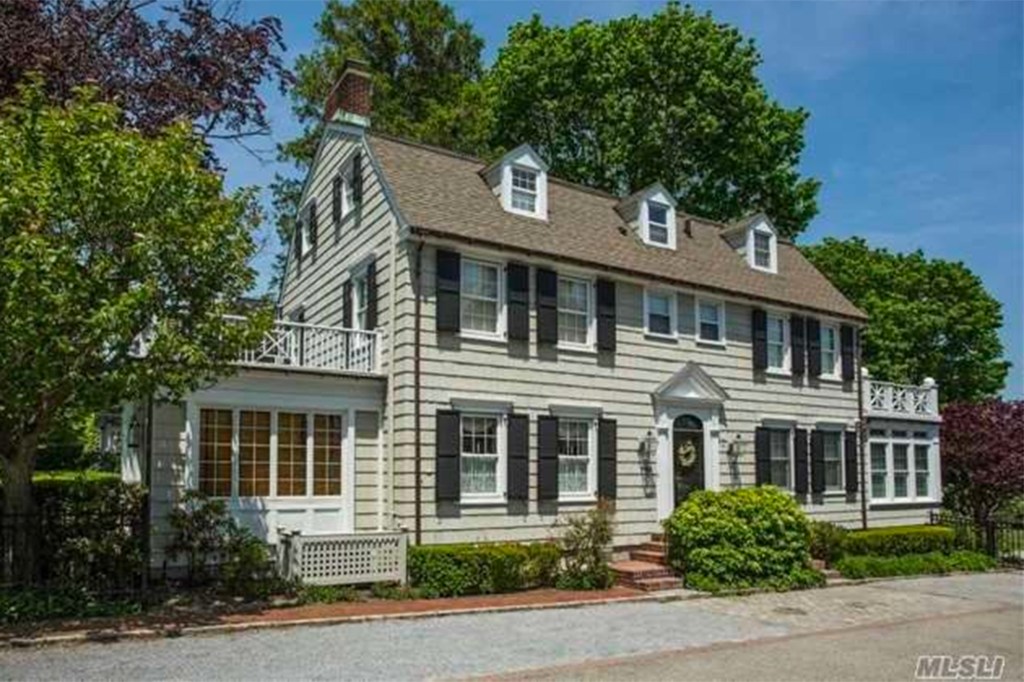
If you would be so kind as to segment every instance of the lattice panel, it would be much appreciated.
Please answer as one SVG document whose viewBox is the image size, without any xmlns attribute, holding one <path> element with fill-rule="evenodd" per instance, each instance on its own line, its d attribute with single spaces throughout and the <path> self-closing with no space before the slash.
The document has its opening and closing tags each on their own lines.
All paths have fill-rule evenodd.
<svg viewBox="0 0 1024 682">
<path fill-rule="evenodd" d="M 404 533 L 368 533 L 352 535 L 293 535 L 281 538 L 287 545 L 289 577 L 300 578 L 304 583 L 321 585 L 369 583 L 381 581 L 405 581 L 406 539 Z"/>
</svg>

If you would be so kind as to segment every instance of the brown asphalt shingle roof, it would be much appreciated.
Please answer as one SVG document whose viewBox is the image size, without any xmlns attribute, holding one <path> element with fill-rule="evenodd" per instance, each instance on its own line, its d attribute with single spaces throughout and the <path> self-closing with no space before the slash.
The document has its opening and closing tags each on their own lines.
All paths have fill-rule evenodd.
<svg viewBox="0 0 1024 682">
<path fill-rule="evenodd" d="M 678 212 L 677 249 L 673 251 L 646 245 L 635 236 L 615 209 L 619 198 L 548 177 L 548 222 L 507 213 L 480 173 L 485 162 L 403 140 L 376 134 L 368 136 L 370 146 L 394 194 L 399 209 L 416 232 L 455 239 L 472 241 L 672 282 L 697 288 L 739 295 L 849 318 L 865 319 L 865 315 L 850 302 L 790 243 L 779 240 L 777 275 L 754 270 L 722 239 L 723 225 L 689 215 L 692 237 L 683 231 L 684 216 Z"/>
</svg>

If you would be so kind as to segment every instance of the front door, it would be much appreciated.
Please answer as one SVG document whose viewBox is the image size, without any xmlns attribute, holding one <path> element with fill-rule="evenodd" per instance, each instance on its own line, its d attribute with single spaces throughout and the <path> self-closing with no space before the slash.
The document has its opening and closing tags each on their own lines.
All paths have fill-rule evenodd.
<svg viewBox="0 0 1024 682">
<path fill-rule="evenodd" d="M 705 489 L 704 460 L 704 430 L 702 420 L 690 415 L 683 415 L 674 419 L 672 433 L 672 457 L 673 469 L 674 507 L 678 505 L 687 498 L 692 491 Z"/>
</svg>

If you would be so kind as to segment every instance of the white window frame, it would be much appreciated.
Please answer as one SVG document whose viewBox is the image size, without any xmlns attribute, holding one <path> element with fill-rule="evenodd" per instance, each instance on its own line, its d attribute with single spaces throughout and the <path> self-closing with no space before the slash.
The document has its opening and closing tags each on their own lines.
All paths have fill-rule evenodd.
<svg viewBox="0 0 1024 682">
<path fill-rule="evenodd" d="M 460 504 L 465 505 L 482 504 L 504 504 L 507 499 L 507 483 L 506 479 L 507 463 L 507 435 L 508 413 L 504 410 L 486 409 L 482 406 L 471 410 L 459 412 L 459 442 L 460 468 L 459 475 L 461 484 L 461 466 L 463 458 L 478 456 L 471 453 L 467 454 L 462 451 L 463 443 L 463 420 L 468 417 L 473 418 L 497 419 L 496 440 L 497 454 L 495 475 L 496 487 L 495 492 L 483 493 L 468 493 L 464 491 L 460 493 Z"/>
<path fill-rule="evenodd" d="M 677 245 L 676 215 L 674 206 L 666 201 L 662 201 L 655 197 L 649 197 L 643 201 L 640 216 L 643 240 L 647 244 L 654 247 L 675 250 Z M 650 216 L 650 208 L 653 203 L 666 209 L 666 242 L 664 243 L 652 240 L 650 230 L 652 224 Z M 659 192 L 658 197 L 663 193 Z"/>
<path fill-rule="evenodd" d="M 766 342 L 768 350 L 768 364 L 766 370 L 767 372 L 777 374 L 790 374 L 791 370 L 791 352 L 790 323 L 789 316 L 785 314 L 769 312 L 766 315 Z M 770 332 L 773 320 L 780 323 L 783 332 L 782 345 L 782 365 L 778 367 L 771 366 L 771 348 L 773 344 L 771 340 Z"/>
<path fill-rule="evenodd" d="M 558 332 L 559 336 L 556 347 L 566 350 L 575 350 L 594 351 L 596 340 L 596 321 L 595 282 L 593 278 L 571 274 L 566 274 L 559 272 L 557 276 L 556 289 L 556 314 L 559 318 Z M 585 343 L 562 340 L 561 336 L 564 326 L 560 323 L 560 317 L 563 311 L 559 304 L 562 280 L 569 280 L 585 284 L 587 294 L 587 338 Z M 577 315 L 579 311 L 566 311 Z"/>
<path fill-rule="evenodd" d="M 839 482 L 837 486 L 829 486 L 826 477 L 825 484 L 825 494 L 832 494 L 845 493 L 845 447 L 844 430 L 838 427 L 829 428 L 818 425 L 817 430 L 826 436 L 837 439 L 837 446 L 839 469 Z M 823 451 L 823 461 L 825 461 L 824 439 L 822 443 Z"/>
<path fill-rule="evenodd" d="M 300 259 L 304 258 L 311 250 L 308 213 L 305 209 L 301 212 L 307 215 L 297 220 L 296 226 L 300 233 L 301 243 Z"/>
<path fill-rule="evenodd" d="M 505 340 L 507 336 L 507 326 L 506 263 L 463 255 L 460 260 L 460 301 L 459 305 L 460 323 L 460 336 L 471 338 L 491 340 Z M 496 269 L 497 275 L 497 315 L 495 331 L 491 332 L 481 330 L 465 329 L 462 325 L 462 297 L 468 295 L 462 288 L 465 279 L 465 270 L 467 263 Z"/>
<path fill-rule="evenodd" d="M 778 270 L 778 239 L 773 229 L 763 222 L 760 222 L 748 230 L 745 249 L 749 266 L 758 271 L 776 274 Z M 769 238 L 769 246 L 770 262 L 767 267 L 760 265 L 756 262 L 756 234 L 764 235 Z"/>
<path fill-rule="evenodd" d="M 341 174 L 342 181 L 341 184 L 341 219 L 344 220 L 354 209 L 354 199 L 352 183 L 353 177 L 353 170 L 352 159 L 346 165 Z"/>
<path fill-rule="evenodd" d="M 724 300 L 695 296 L 694 301 L 695 326 L 694 331 L 694 336 L 696 341 L 701 344 L 720 346 L 722 347 L 726 346 L 726 308 Z M 702 304 L 714 306 L 718 309 L 718 317 L 719 339 L 711 339 L 703 337 L 702 332 L 702 325 L 700 313 Z"/>
<path fill-rule="evenodd" d="M 367 271 L 364 269 L 354 273 L 351 278 L 352 304 L 352 328 L 355 330 L 365 330 L 366 324 L 365 316 L 368 308 L 367 287 Z"/>
<path fill-rule="evenodd" d="M 678 314 L 678 302 L 676 292 L 664 289 L 660 289 L 644 288 L 644 331 L 646 335 L 661 338 L 672 339 L 676 339 L 678 332 L 678 325 L 677 320 Z M 650 326 L 651 302 L 651 297 L 662 297 L 667 298 L 669 307 L 669 331 L 666 333 L 652 330 Z"/>
<path fill-rule="evenodd" d="M 597 437 L 599 424 L 598 417 L 589 415 L 577 414 L 560 414 L 558 418 L 558 433 L 556 437 L 556 447 L 561 436 L 561 427 L 563 422 L 571 422 L 586 423 L 588 427 L 587 438 L 588 442 L 587 469 L 587 490 L 582 492 L 564 492 L 559 485 L 559 502 L 592 502 L 597 500 L 597 453 L 598 441 Z M 558 458 L 559 463 L 563 456 L 559 453 Z"/>
<path fill-rule="evenodd" d="M 539 170 L 516 164 L 511 164 L 509 170 L 509 181 L 510 185 L 509 192 L 509 209 L 514 212 L 534 217 L 538 216 L 540 212 L 540 178 L 541 174 Z M 523 174 L 532 175 L 534 188 L 531 190 L 527 188 L 517 186 L 515 179 L 517 172 Z M 517 193 L 533 198 L 533 211 L 526 208 L 515 206 L 515 197 Z"/>
<path fill-rule="evenodd" d="M 782 459 L 773 457 L 771 434 L 769 432 L 769 483 L 778 487 L 790 493 L 794 492 L 795 484 L 795 466 L 794 462 L 795 438 L 795 427 L 793 424 L 774 422 L 766 422 L 761 425 L 771 432 L 786 432 L 788 468 L 788 483 L 784 486 L 779 486 L 771 480 L 771 462 Z"/>
<path fill-rule="evenodd" d="M 839 326 L 835 323 L 821 321 L 820 326 L 819 334 L 820 354 L 821 376 L 827 378 L 836 379 L 840 379 L 841 359 L 841 353 L 839 331 Z M 833 350 L 833 361 L 831 367 L 827 366 L 825 361 L 826 353 L 825 339 L 827 331 L 831 331 L 833 336 L 834 343 Z"/>
<path fill-rule="evenodd" d="M 871 505 L 919 503 L 938 503 L 939 480 L 937 435 L 929 430 L 922 430 L 919 425 L 901 424 L 897 429 L 890 426 L 873 428 L 869 431 L 868 452 L 868 494 Z M 871 453 L 872 445 L 882 445 L 885 450 L 885 487 L 886 493 L 884 497 L 875 497 L 872 483 L 874 471 Z M 907 445 L 907 467 L 906 471 L 907 477 L 907 496 L 895 497 L 895 445 Z M 928 446 L 928 489 L 924 495 L 918 494 L 917 485 L 916 446 Z"/>
</svg>

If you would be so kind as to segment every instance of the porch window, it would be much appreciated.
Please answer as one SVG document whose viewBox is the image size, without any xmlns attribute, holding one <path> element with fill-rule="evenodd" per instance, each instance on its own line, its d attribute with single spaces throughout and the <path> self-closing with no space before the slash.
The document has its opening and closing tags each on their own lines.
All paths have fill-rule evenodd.
<svg viewBox="0 0 1024 682">
<path fill-rule="evenodd" d="M 498 472 L 500 457 L 499 420 L 498 416 L 482 415 L 462 415 L 461 422 L 461 488 L 463 496 L 495 496 L 500 494 Z"/>
<path fill-rule="evenodd" d="M 883 499 L 887 497 L 887 447 L 885 443 L 872 442 L 870 447 L 871 457 L 871 485 L 872 483 L 871 495 L 873 499 Z"/>
<path fill-rule="evenodd" d="M 558 419 L 558 488 L 560 496 L 587 496 L 592 494 L 590 482 L 590 463 L 593 450 L 591 442 L 592 424 L 591 420 Z"/>
<path fill-rule="evenodd" d="M 232 453 L 233 417 L 232 410 L 202 409 L 200 419 L 199 454 L 199 490 L 208 496 L 229 497 L 232 493 Z"/>
<path fill-rule="evenodd" d="M 306 415 L 302 413 L 279 412 L 278 417 L 277 495 L 282 496 L 301 496 L 306 494 Z"/>
<path fill-rule="evenodd" d="M 770 483 L 784 489 L 791 489 L 791 454 L 790 450 L 791 438 L 791 432 L 787 429 L 769 429 Z"/>
<path fill-rule="evenodd" d="M 821 433 L 823 450 L 825 481 L 826 491 L 844 490 L 844 465 L 842 449 L 842 434 L 838 431 L 825 431 Z"/>
<path fill-rule="evenodd" d="M 901 502 L 917 499 L 931 499 L 932 481 L 936 467 L 932 444 L 933 434 L 923 430 L 911 432 L 906 430 L 872 429 L 870 433 L 871 493 L 872 502 L 896 501 Z"/>
<path fill-rule="evenodd" d="M 239 485 L 238 494 L 242 497 L 265 496 L 270 495 L 270 453 L 271 413 L 266 411 L 244 411 L 239 412 Z"/>
<path fill-rule="evenodd" d="M 342 488 L 342 417 L 338 415 L 315 414 L 314 419 L 314 457 L 313 461 L 314 469 L 314 495 L 341 495 Z"/>
<path fill-rule="evenodd" d="M 559 342 L 577 346 L 585 346 L 590 344 L 591 296 L 591 283 L 587 280 L 565 277 L 558 277 L 558 328 Z"/>
<path fill-rule="evenodd" d="M 927 497 L 930 493 L 930 486 L 929 445 L 919 443 L 914 445 L 915 494 L 918 497 Z"/>
</svg>

